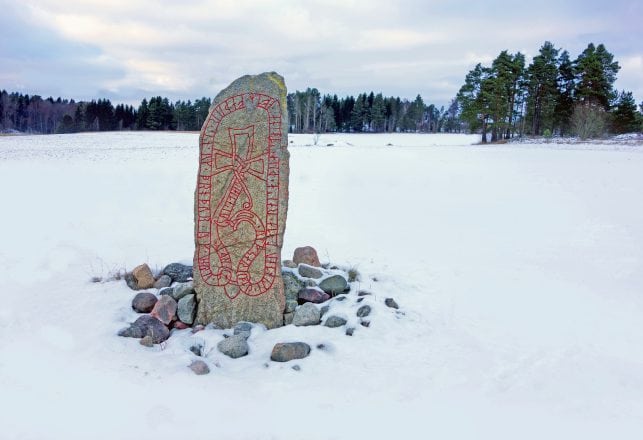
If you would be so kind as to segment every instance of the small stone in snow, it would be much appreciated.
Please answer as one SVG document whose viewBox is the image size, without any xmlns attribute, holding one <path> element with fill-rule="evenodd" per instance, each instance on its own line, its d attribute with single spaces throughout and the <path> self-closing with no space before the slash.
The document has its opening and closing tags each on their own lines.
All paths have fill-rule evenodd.
<svg viewBox="0 0 643 440">
<path fill-rule="evenodd" d="M 282 265 L 283 267 L 290 268 L 297 268 L 297 264 L 296 264 L 291 260 L 283 260 Z"/>
<path fill-rule="evenodd" d="M 371 307 L 368 305 L 362 305 L 357 311 L 357 316 L 360 317 L 364 317 L 368 316 L 371 312 Z"/>
<path fill-rule="evenodd" d="M 219 342 L 217 346 L 218 350 L 224 354 L 234 359 L 245 356 L 249 353 L 249 347 L 245 337 L 241 334 L 237 334 L 229 337 Z"/>
<path fill-rule="evenodd" d="M 203 354 L 203 345 L 199 344 L 194 344 L 188 349 L 197 356 L 202 356 Z"/>
<path fill-rule="evenodd" d="M 293 365 L 291 368 L 296 371 L 300 371 L 301 369 L 302 368 L 298 365 Z"/>
<path fill-rule="evenodd" d="M 364 320 L 359 323 L 364 327 L 369 327 L 370 325 L 370 321 L 366 320 Z"/>
<path fill-rule="evenodd" d="M 290 343 L 277 343 L 273 348 L 271 355 L 271 360 L 278 362 L 286 362 L 295 359 L 301 359 L 307 357 L 311 350 L 310 346 L 308 344 L 301 342 L 294 342 Z"/>
<path fill-rule="evenodd" d="M 233 333 L 235 335 L 241 335 L 246 339 L 250 338 L 252 327 L 253 329 L 253 323 L 243 321 L 238 323 L 234 326 Z"/>
<path fill-rule="evenodd" d="M 324 324 L 326 327 L 333 328 L 340 327 L 346 324 L 347 320 L 341 317 L 337 316 L 334 315 L 329 317 Z"/>
<path fill-rule="evenodd" d="M 202 360 L 194 360 L 189 366 L 189 367 L 195 374 L 200 375 L 204 375 L 210 373 L 210 370 L 207 364 Z"/>
<path fill-rule="evenodd" d="M 373 294 L 367 291 L 362 290 L 358 292 L 358 295 L 359 297 L 371 295 Z"/>
<path fill-rule="evenodd" d="M 399 307 L 395 300 L 392 298 L 386 298 L 385 301 L 385 305 L 391 308 L 398 309 L 399 309 Z"/>
<path fill-rule="evenodd" d="M 352 327 L 348 327 L 350 328 L 347 328 L 345 334 L 348 336 L 353 336 L 354 330 L 356 330 Z"/>
<path fill-rule="evenodd" d="M 327 278 L 322 281 L 319 286 L 323 291 L 334 296 L 335 295 L 342 293 L 348 289 L 348 284 L 346 278 L 340 275 L 334 275 Z"/>
</svg>

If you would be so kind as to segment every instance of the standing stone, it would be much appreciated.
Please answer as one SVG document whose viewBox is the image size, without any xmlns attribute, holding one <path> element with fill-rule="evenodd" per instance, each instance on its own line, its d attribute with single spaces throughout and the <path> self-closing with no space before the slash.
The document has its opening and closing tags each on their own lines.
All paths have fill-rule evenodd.
<svg viewBox="0 0 643 440">
<path fill-rule="evenodd" d="M 239 78 L 217 95 L 201 130 L 198 179 L 195 195 L 195 233 L 194 286 L 198 300 L 197 323 L 212 323 L 223 328 L 229 328 L 240 321 L 263 323 L 268 329 L 282 326 L 285 301 L 284 286 L 281 274 L 281 251 L 286 220 L 288 199 L 289 155 L 287 148 L 287 121 L 286 88 L 282 77 L 273 72 Z"/>
</svg>

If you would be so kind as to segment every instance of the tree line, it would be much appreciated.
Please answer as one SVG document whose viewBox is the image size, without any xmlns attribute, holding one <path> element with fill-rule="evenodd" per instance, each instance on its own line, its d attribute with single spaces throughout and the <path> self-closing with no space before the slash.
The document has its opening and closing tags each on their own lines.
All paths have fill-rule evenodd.
<svg viewBox="0 0 643 440">
<path fill-rule="evenodd" d="M 130 105 L 118 104 L 114 106 L 109 99 L 100 99 L 87 102 L 77 102 L 73 100 L 49 97 L 44 99 L 40 96 L 17 93 L 12 93 L 2 90 L 0 94 L 0 131 L 12 131 L 45 134 L 94 131 L 135 130 L 199 130 L 207 117 L 211 100 L 205 97 L 192 101 L 178 101 L 171 103 L 168 98 L 158 97 L 144 98 L 137 109 Z"/>
<path fill-rule="evenodd" d="M 352 96 L 322 95 L 316 87 L 290 93 L 287 97 L 289 131 L 295 133 L 350 132 L 455 132 L 468 131 L 482 134 L 482 141 L 496 141 L 522 135 L 578 135 L 582 137 L 600 136 L 606 132 L 621 133 L 641 130 L 643 120 L 631 92 L 615 90 L 613 86 L 620 66 L 603 44 L 591 44 L 573 60 L 566 50 L 558 49 L 550 42 L 545 42 L 528 66 L 522 53 L 501 52 L 488 67 L 478 63 L 466 76 L 464 83 L 447 108 L 425 103 L 420 94 L 413 100 L 370 92 Z M 8 92 L 3 89 L 0 93 L 0 131 L 15 131 L 42 134 L 118 130 L 199 130 L 207 117 L 211 103 L 209 98 L 172 102 L 167 98 L 159 96 L 143 99 L 137 107 L 121 104 L 114 106 L 108 98 L 86 102 Z"/>
<path fill-rule="evenodd" d="M 482 133 L 482 142 L 486 142 L 488 132 L 492 141 L 525 135 L 577 135 L 584 138 L 601 136 L 607 132 L 623 133 L 641 130 L 643 118 L 637 109 L 632 92 L 614 90 L 614 84 L 620 65 L 602 43 L 596 46 L 592 43 L 572 61 L 567 51 L 556 47 L 550 42 L 545 42 L 530 64 L 526 65 L 525 56 L 519 52 L 512 54 L 505 50 L 500 53 L 488 67 L 478 63 L 466 76 L 465 80 L 456 97 L 459 118 L 470 131 Z"/>
<path fill-rule="evenodd" d="M 412 101 L 398 97 L 384 97 L 382 93 L 360 93 L 357 97 L 349 96 L 340 98 L 336 95 L 327 94 L 322 96 L 316 88 L 308 88 L 304 91 L 298 91 L 288 94 L 287 100 L 289 119 L 289 131 L 296 133 L 349 132 L 453 132 L 461 131 L 461 124 L 458 118 L 455 102 L 447 109 L 443 107 L 438 108 L 433 104 L 425 104 L 420 94 Z"/>
<path fill-rule="evenodd" d="M 101 99 L 84 102 L 52 97 L 44 99 L 40 96 L 7 92 L 3 89 L 0 93 L 0 130 L 15 130 L 21 132 L 51 134 L 93 131 L 134 130 L 199 130 L 208 115 L 211 100 L 205 97 L 192 101 L 177 101 L 173 103 L 161 96 L 143 99 L 138 107 L 120 104 L 114 106 L 109 99 Z M 398 97 L 387 97 L 373 92 L 340 98 L 336 95 L 321 95 L 316 88 L 307 88 L 304 92 L 296 91 L 287 95 L 287 104 L 289 112 L 289 131 L 296 133 L 314 133 L 335 131 L 348 132 L 397 132 L 402 131 L 425 132 L 460 131 L 461 125 L 454 104 L 447 110 L 425 103 L 419 94 L 412 102 Z"/>
</svg>

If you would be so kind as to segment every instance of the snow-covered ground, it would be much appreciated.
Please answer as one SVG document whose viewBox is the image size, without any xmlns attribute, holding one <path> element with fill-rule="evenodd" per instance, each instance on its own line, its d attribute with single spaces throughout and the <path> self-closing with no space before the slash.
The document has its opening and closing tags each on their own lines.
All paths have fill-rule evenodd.
<svg viewBox="0 0 643 440">
<path fill-rule="evenodd" d="M 313 135 L 291 135 L 291 194 L 283 258 L 300 245 L 315 245 L 322 260 L 357 267 L 362 274 L 361 288 L 373 291 L 375 303 L 391 295 L 400 304 L 403 317 L 380 307 L 368 328 L 359 327 L 351 338 L 338 329 L 287 327 L 266 333 L 253 329 L 249 356 L 232 361 L 216 351 L 217 333 L 178 334 L 163 348 L 144 349 L 135 339 L 116 337 L 116 332 L 136 317 L 128 306 L 134 294 L 123 282 L 90 283 L 90 278 L 146 262 L 158 270 L 171 261 L 192 259 L 192 209 L 197 161 L 197 133 L 105 133 L 52 136 L 0 137 L 0 280 L 0 439 L 141 439 L 146 438 L 241 439 L 394 439 L 401 438 L 472 439 L 639 439 L 643 426 L 643 147 L 602 145 L 570 150 L 555 144 L 470 146 L 478 137 L 458 135 L 323 135 L 313 148 Z M 268 361 L 273 343 L 296 338 L 327 349 L 314 349 L 308 358 L 285 365 Z M 197 377 L 187 367 L 193 356 L 186 348 L 192 340 L 206 343 L 211 374 Z"/>
</svg>

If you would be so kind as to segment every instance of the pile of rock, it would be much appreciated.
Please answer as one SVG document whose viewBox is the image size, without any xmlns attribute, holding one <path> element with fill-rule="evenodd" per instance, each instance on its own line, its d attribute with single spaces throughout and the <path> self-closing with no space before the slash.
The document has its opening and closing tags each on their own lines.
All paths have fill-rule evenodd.
<svg viewBox="0 0 643 440">
<path fill-rule="evenodd" d="M 283 263 L 282 276 L 284 280 L 286 303 L 284 314 L 284 326 L 293 323 L 296 307 L 307 303 L 321 304 L 338 295 L 348 293 L 350 289 L 347 272 L 335 267 L 331 269 L 323 267 L 314 248 L 308 246 L 295 249 L 292 261 L 286 259 Z"/>
<path fill-rule="evenodd" d="M 338 267 L 321 264 L 314 248 L 307 246 L 295 250 L 292 260 L 283 260 L 282 269 L 286 300 L 283 324 L 298 327 L 322 325 L 328 328 L 343 329 L 346 335 L 353 336 L 356 324 L 369 328 L 373 309 L 382 306 L 399 309 L 394 299 L 386 298 L 383 303 L 375 300 L 373 295 L 366 291 L 351 292 L 351 287 L 349 271 Z M 192 267 L 178 263 L 173 263 L 165 267 L 155 278 L 148 265 L 144 264 L 134 269 L 126 278 L 127 285 L 136 290 L 141 290 L 133 297 L 131 308 L 142 315 L 126 328 L 119 332 L 120 336 L 139 338 L 142 345 L 151 346 L 161 343 L 170 337 L 171 330 L 192 328 L 193 333 L 203 330 L 204 326 L 195 324 L 197 303 L 192 281 Z M 247 356 L 251 349 L 248 340 L 257 324 L 239 321 L 230 331 L 223 333 L 224 338 L 216 345 L 219 352 L 233 359 Z M 304 342 L 280 342 L 273 346 L 270 359 L 276 362 L 286 362 L 307 357 L 311 352 L 311 346 Z M 197 374 L 207 374 L 211 370 L 202 359 L 197 359 L 188 366 Z M 203 347 L 195 345 L 189 349 L 197 356 L 204 356 Z"/>
<path fill-rule="evenodd" d="M 147 264 L 137 266 L 132 272 L 127 274 L 125 278 L 127 285 L 134 290 L 149 289 L 157 289 L 157 294 L 147 290 L 137 293 L 134 297 L 131 304 L 133 311 L 144 314 L 126 328 L 119 332 L 119 336 L 141 338 L 141 344 L 149 346 L 163 342 L 170 336 L 170 329 L 184 329 L 193 325 L 196 312 L 196 296 L 192 284 L 192 267 L 178 263 L 173 263 L 165 267 L 156 278 Z"/>
</svg>

